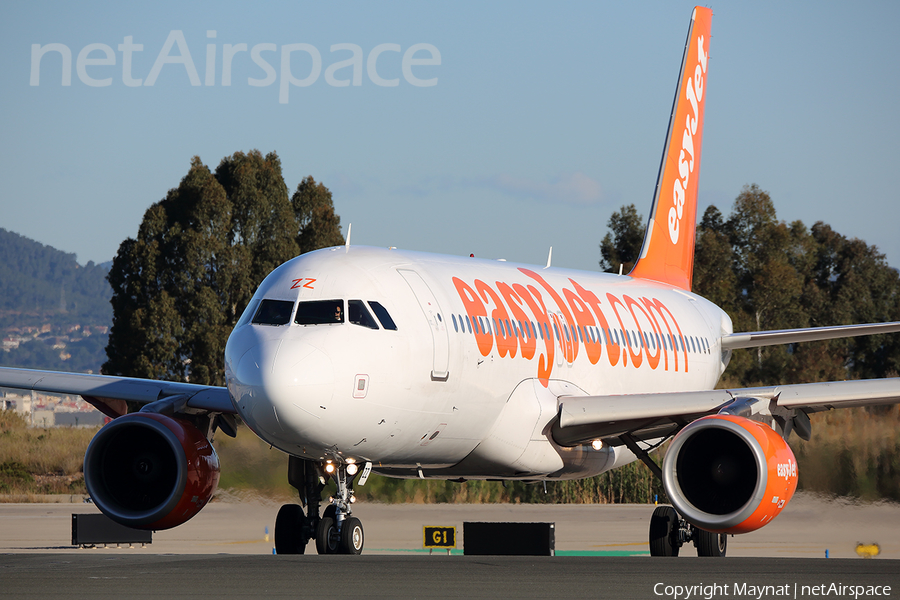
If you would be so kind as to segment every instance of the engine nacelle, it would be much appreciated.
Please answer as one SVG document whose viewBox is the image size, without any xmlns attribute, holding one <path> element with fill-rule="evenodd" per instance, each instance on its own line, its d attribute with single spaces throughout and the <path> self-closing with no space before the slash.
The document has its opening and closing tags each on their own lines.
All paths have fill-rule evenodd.
<svg viewBox="0 0 900 600">
<path fill-rule="evenodd" d="M 744 533 L 756 530 L 776 517 L 795 493 L 798 477 L 797 462 L 788 444 L 767 425 L 742 417 L 726 415 L 715 415 L 699 419 L 688 425 L 675 437 L 666 454 L 663 466 L 664 487 L 673 505 L 686 520 L 698 527 L 716 533 Z"/>
<path fill-rule="evenodd" d="M 97 506 L 110 518 L 132 528 L 157 530 L 171 528 L 186 522 L 204 507 L 215 491 L 219 478 L 219 464 L 216 452 L 205 436 L 189 422 L 155 413 L 138 412 L 118 417 L 101 429 L 92 440 L 85 455 L 84 472 L 87 489 Z"/>
</svg>

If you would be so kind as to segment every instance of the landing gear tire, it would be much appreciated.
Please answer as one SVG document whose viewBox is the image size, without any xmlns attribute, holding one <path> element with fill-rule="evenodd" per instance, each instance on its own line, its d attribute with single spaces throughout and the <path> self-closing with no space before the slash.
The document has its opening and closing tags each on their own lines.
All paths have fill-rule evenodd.
<svg viewBox="0 0 900 600">
<path fill-rule="evenodd" d="M 340 552 L 343 554 L 357 555 L 361 554 L 364 543 L 364 534 L 361 522 L 358 518 L 350 517 L 343 521 L 341 529 Z"/>
<path fill-rule="evenodd" d="M 274 536 L 276 554 L 304 554 L 307 540 L 303 539 L 303 528 L 304 516 L 302 507 L 295 504 L 286 504 L 280 508 L 276 518 Z"/>
<path fill-rule="evenodd" d="M 651 556 L 678 556 L 680 545 L 676 539 L 679 518 L 675 509 L 669 506 L 660 506 L 655 509 L 650 521 L 649 542 Z"/>
<path fill-rule="evenodd" d="M 322 555 L 327 554 L 334 554 L 338 553 L 340 539 L 334 519 L 328 516 L 320 518 L 316 533 L 316 546 L 318 554 Z"/>
<path fill-rule="evenodd" d="M 714 533 L 699 529 L 695 529 L 695 545 L 699 556 L 704 557 L 723 557 L 726 555 L 727 541 L 727 535 L 723 533 L 721 534 Z"/>
</svg>

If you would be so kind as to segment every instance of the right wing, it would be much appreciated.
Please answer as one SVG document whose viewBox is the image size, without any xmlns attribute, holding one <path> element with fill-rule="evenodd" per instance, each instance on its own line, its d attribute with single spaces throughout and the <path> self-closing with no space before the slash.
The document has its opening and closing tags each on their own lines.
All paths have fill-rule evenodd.
<svg viewBox="0 0 900 600">
<path fill-rule="evenodd" d="M 841 338 L 900 332 L 900 322 L 888 322 L 890 323 L 863 324 L 809 328 L 750 332 L 734 333 L 721 337 L 722 348 L 726 350 L 802 342 L 816 341 Z"/>
<path fill-rule="evenodd" d="M 99 375 L 9 368 L 0 367 L 0 387 L 38 391 L 50 393 L 79 395 L 109 417 L 114 418 L 128 413 L 126 402 L 134 402 L 145 405 L 157 402 L 177 402 L 178 411 L 236 414 L 227 388 L 167 381 Z"/>
</svg>

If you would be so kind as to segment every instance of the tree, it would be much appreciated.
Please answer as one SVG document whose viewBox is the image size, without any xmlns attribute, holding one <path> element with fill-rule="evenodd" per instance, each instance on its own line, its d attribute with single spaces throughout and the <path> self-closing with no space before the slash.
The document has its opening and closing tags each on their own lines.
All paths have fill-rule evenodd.
<svg viewBox="0 0 900 600">
<path fill-rule="evenodd" d="M 770 195 L 755 185 L 744 187 L 736 199 L 730 216 L 725 221 L 716 207 L 708 207 L 698 227 L 693 286 L 695 292 L 706 297 L 724 309 L 732 319 L 736 331 L 745 331 L 890 321 L 900 319 L 900 275 L 885 262 L 884 256 L 861 240 L 849 240 L 821 222 L 808 229 L 800 220 L 789 224 L 779 221 Z M 900 370 L 900 340 L 895 336 L 866 336 L 809 343 L 735 351 L 727 375 L 739 385 L 794 383 L 862 377 L 884 377 Z"/>
<path fill-rule="evenodd" d="M 222 160 L 214 174 L 195 156 L 189 170 L 178 186 L 146 211 L 136 239 L 127 239 L 121 244 L 108 277 L 113 289 L 113 323 L 103 372 L 108 374 L 180 380 L 213 385 L 224 385 L 224 350 L 227 338 L 263 278 L 277 266 L 298 254 L 298 220 L 283 180 L 280 160 L 274 152 L 264 156 L 256 150 L 246 153 L 239 152 Z M 330 192 L 320 184 L 315 185 L 318 195 L 326 197 L 335 223 L 339 222 L 333 211 Z"/>
<path fill-rule="evenodd" d="M 721 213 L 714 205 L 706 209 L 700 223 L 696 237 L 692 289 L 696 293 L 708 299 L 728 312 L 734 312 L 739 296 L 734 261 L 734 251 L 726 231 Z"/>
<path fill-rule="evenodd" d="M 808 298 L 815 325 L 842 324 L 869 322 L 883 322 L 900 320 L 900 273 L 888 265 L 884 255 L 874 246 L 870 246 L 860 239 L 849 239 L 835 232 L 826 224 L 818 222 L 812 226 L 810 238 L 814 241 L 814 263 L 810 275 L 810 291 Z M 847 364 L 858 377 L 876 377 L 895 376 L 900 369 L 900 341 L 896 335 L 860 337 L 835 341 Z"/>
<path fill-rule="evenodd" d="M 604 237 L 600 245 L 602 258 L 600 262 L 600 268 L 607 272 L 619 273 L 620 264 L 624 273 L 630 272 L 639 257 L 644 234 L 644 224 L 643 217 L 638 214 L 634 204 L 622 207 L 619 211 L 612 214 L 608 222 L 609 231 Z"/>
<path fill-rule="evenodd" d="M 303 253 L 320 248 L 343 245 L 345 240 L 340 231 L 340 217 L 335 214 L 333 205 L 331 192 L 321 183 L 316 183 L 312 176 L 307 176 L 301 181 L 292 197 L 291 201 L 299 230 L 296 240 L 300 252 Z"/>
</svg>

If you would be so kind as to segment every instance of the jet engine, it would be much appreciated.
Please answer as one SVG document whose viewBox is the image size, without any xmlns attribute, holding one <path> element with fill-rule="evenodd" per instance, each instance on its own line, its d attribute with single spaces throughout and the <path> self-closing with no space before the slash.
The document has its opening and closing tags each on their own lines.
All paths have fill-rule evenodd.
<svg viewBox="0 0 900 600">
<path fill-rule="evenodd" d="M 87 489 L 97 506 L 110 518 L 132 528 L 157 530 L 172 528 L 185 522 L 199 512 L 211 498 L 219 479 L 219 464 L 216 452 L 204 434 L 189 422 L 155 413 L 137 412 L 118 417 L 101 429 L 92 440 L 85 455 L 84 472 Z"/>
<path fill-rule="evenodd" d="M 663 467 L 663 483 L 670 500 L 685 520 L 702 529 L 716 533 L 746 533 L 762 527 L 778 515 L 793 495 L 798 481 L 797 462 L 788 444 L 767 425 L 740 416 L 714 415 L 696 420 L 676 435 L 665 456 Z"/>
</svg>

